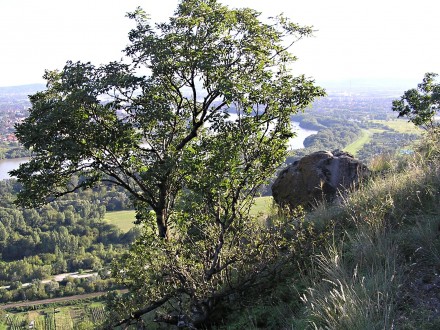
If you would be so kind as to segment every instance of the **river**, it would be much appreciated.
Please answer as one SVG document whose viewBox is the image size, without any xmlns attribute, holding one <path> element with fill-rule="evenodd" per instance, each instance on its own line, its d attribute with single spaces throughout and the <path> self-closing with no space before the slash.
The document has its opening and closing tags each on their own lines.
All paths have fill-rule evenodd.
<svg viewBox="0 0 440 330">
<path fill-rule="evenodd" d="M 304 147 L 303 142 L 305 138 L 309 136 L 317 133 L 317 131 L 305 129 L 301 128 L 297 122 L 292 122 L 292 126 L 294 131 L 297 135 L 295 137 L 290 139 L 288 143 L 289 145 L 289 149 L 292 150 L 302 148 Z M 6 179 L 10 179 L 8 172 L 17 168 L 22 163 L 26 162 L 29 158 L 16 158 L 14 159 L 6 159 L 0 160 L 0 180 Z"/>
<path fill-rule="evenodd" d="M 11 178 L 10 177 L 8 173 L 8 172 L 12 170 L 17 169 L 20 164 L 25 162 L 29 159 L 27 158 L 16 158 L 12 159 L 4 159 L 0 160 L 0 180 L 7 179 Z"/>
<path fill-rule="evenodd" d="M 303 143 L 305 139 L 306 138 L 311 135 L 317 134 L 319 132 L 314 130 L 306 129 L 300 127 L 298 122 L 292 122 L 292 128 L 296 135 L 296 136 L 290 139 L 289 140 L 288 145 L 289 143 L 289 149 L 292 150 L 303 148 L 304 148 L 304 144 Z"/>
</svg>

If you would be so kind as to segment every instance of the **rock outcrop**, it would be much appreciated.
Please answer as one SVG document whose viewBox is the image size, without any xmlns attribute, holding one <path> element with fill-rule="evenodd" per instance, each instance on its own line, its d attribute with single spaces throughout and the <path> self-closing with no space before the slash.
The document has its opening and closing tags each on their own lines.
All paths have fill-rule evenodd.
<svg viewBox="0 0 440 330">
<path fill-rule="evenodd" d="M 285 169 L 279 174 L 272 187 L 272 193 L 275 201 L 281 206 L 287 206 L 292 209 L 298 206 L 302 206 L 308 208 L 320 201 L 333 201 L 338 195 L 358 185 L 359 181 L 369 173 L 367 167 L 348 153 L 337 150 L 332 152 L 326 151 L 319 151 L 306 156 L 294 162 Z"/>
</svg>

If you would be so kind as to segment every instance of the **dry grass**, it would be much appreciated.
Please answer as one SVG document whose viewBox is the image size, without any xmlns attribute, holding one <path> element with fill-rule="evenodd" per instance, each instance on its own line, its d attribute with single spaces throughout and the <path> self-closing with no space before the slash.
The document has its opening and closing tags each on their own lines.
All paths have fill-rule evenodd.
<svg viewBox="0 0 440 330">
<path fill-rule="evenodd" d="M 392 160 L 382 159 L 382 165 L 387 162 L 387 175 L 373 178 L 358 191 L 350 195 L 339 209 L 339 220 L 342 225 L 335 229 L 333 241 L 315 257 L 312 281 L 302 298 L 305 305 L 306 318 L 313 329 L 393 329 L 398 319 L 412 318 L 417 321 L 407 323 L 416 325 L 424 317 L 424 327 L 439 324 L 436 320 L 430 321 L 431 315 L 427 315 L 426 306 L 421 310 L 398 299 L 410 281 L 404 275 L 410 264 L 417 264 L 418 269 L 440 269 L 440 239 L 438 233 L 440 222 L 440 171 L 437 141 L 426 141 L 421 153 L 408 160 L 404 169 L 391 165 Z M 324 204 L 316 215 L 318 219 L 326 212 Z M 411 311 L 412 315 L 402 315 L 402 310 Z M 424 301 L 422 297 L 417 301 Z"/>
</svg>

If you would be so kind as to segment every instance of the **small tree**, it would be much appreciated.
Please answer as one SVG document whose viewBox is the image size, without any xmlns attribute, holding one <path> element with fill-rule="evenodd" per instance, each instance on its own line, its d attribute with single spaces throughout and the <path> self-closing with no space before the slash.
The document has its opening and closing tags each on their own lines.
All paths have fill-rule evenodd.
<svg viewBox="0 0 440 330">
<path fill-rule="evenodd" d="M 398 112 L 400 117 L 406 117 L 417 126 L 427 130 L 433 128 L 437 125 L 435 121 L 435 116 L 440 109 L 440 84 L 435 83 L 435 78 L 438 75 L 434 73 L 426 73 L 422 83 L 418 84 L 418 88 L 405 91 L 403 96 L 398 100 L 393 100 L 392 110 Z"/>
<path fill-rule="evenodd" d="M 182 0 L 169 22 L 151 26 L 144 12 L 139 9 L 128 16 L 137 22 L 137 27 L 129 33 L 131 44 L 124 50 L 131 64 L 115 62 L 99 67 L 86 63 L 67 63 L 61 72 L 46 72 L 47 90 L 31 96 L 30 116 L 16 127 L 16 134 L 22 144 L 33 151 L 32 160 L 11 173 L 24 185 L 17 201 L 25 206 L 41 204 L 78 189 L 90 187 L 103 180 L 124 187 L 131 195 L 136 208 L 137 220 L 145 225 L 144 233 L 115 271 L 115 275 L 131 289 L 131 294 L 113 303 L 114 311 L 119 311 L 125 319 L 113 318 L 121 323 L 126 323 L 160 307 L 164 309 L 157 320 L 181 325 L 196 326 L 205 322 L 218 302 L 259 282 L 263 278 L 272 276 L 279 267 L 280 250 L 290 251 L 294 245 L 287 246 L 279 227 L 264 228 L 248 213 L 259 187 L 266 182 L 285 157 L 287 140 L 291 137 L 290 115 L 305 108 L 315 97 L 324 95 L 324 91 L 304 76 L 294 77 L 289 70 L 295 59 L 287 50 L 294 42 L 312 33 L 311 28 L 298 26 L 281 15 L 269 23 L 262 23 L 257 12 L 250 9 L 231 10 L 214 0 Z M 73 175 L 81 177 L 76 181 L 69 180 Z"/>
</svg>

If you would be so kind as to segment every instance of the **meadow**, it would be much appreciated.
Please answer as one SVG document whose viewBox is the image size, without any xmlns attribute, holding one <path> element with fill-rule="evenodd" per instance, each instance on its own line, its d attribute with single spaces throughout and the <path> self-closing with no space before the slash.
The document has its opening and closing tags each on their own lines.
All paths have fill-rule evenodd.
<svg viewBox="0 0 440 330">
<path fill-rule="evenodd" d="M 117 211 L 107 212 L 104 218 L 106 221 L 116 226 L 120 229 L 125 233 L 135 226 L 133 222 L 135 221 L 135 210 L 125 210 L 123 211 Z M 268 214 L 272 205 L 273 201 L 272 196 L 266 196 L 262 197 L 257 197 L 254 204 L 251 209 L 251 214 L 256 216 L 257 215 L 263 215 Z"/>
<path fill-rule="evenodd" d="M 417 127 L 412 123 L 404 119 L 395 119 L 393 120 L 373 120 L 370 122 L 386 126 L 391 129 L 399 133 L 412 134 L 421 134 L 423 130 Z"/>
<path fill-rule="evenodd" d="M 368 130 L 362 130 L 362 133 L 360 137 L 352 143 L 345 147 L 344 150 L 345 151 L 355 156 L 363 147 L 366 144 L 370 142 L 373 135 L 373 134 L 382 132 L 385 130 L 377 129 L 370 129 Z"/>
</svg>

